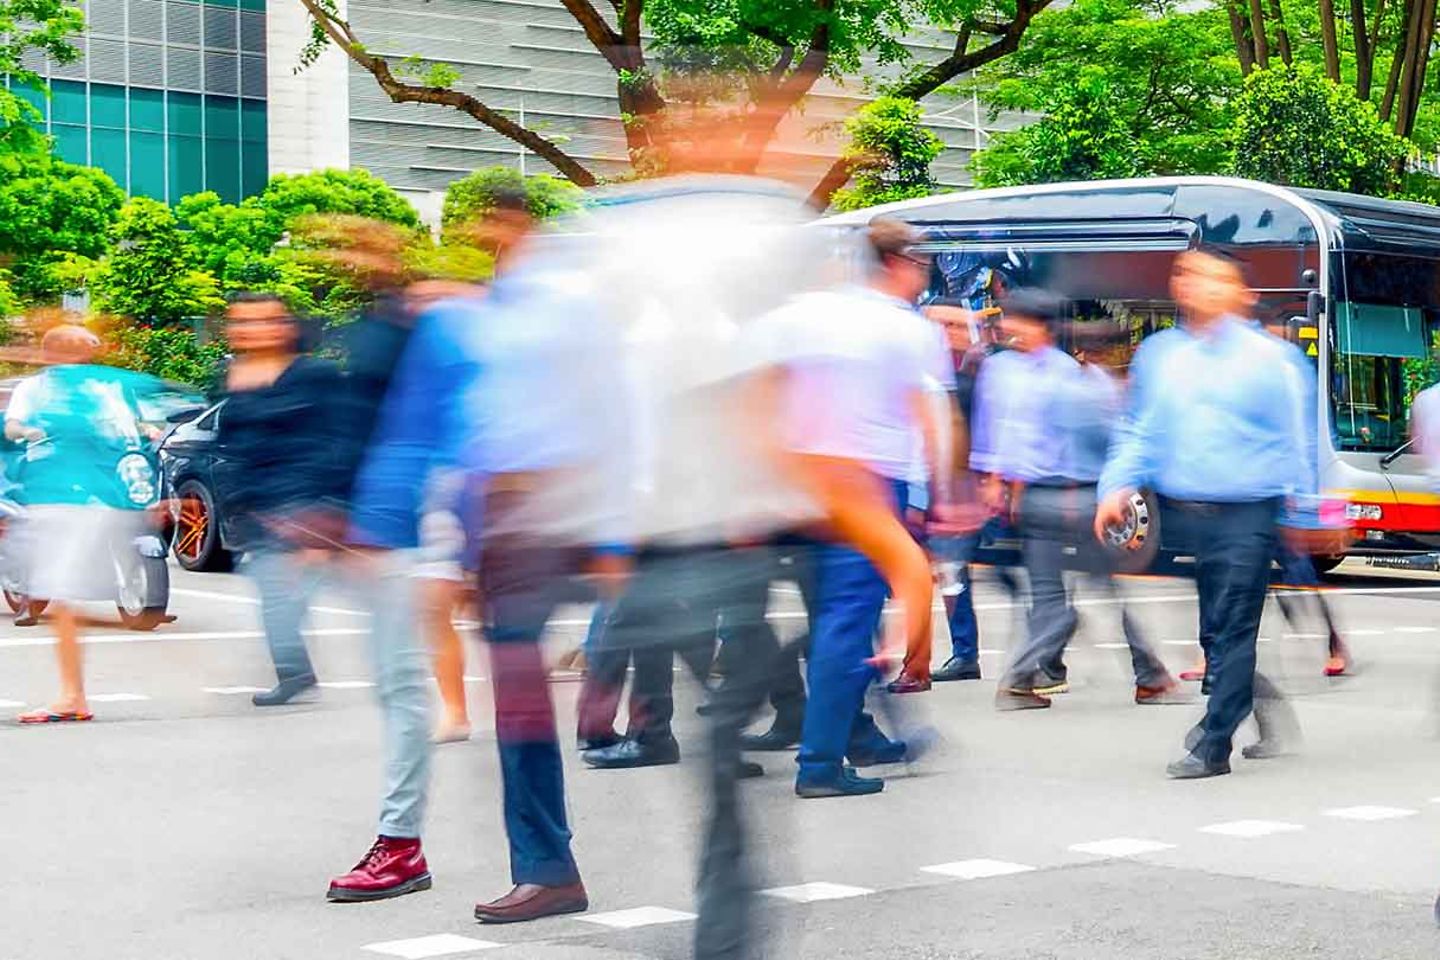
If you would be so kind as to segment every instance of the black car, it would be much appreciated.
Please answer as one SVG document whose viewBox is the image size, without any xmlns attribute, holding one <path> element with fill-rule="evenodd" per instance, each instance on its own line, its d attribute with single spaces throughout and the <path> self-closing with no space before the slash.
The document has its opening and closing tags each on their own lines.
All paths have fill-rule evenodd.
<svg viewBox="0 0 1440 960">
<path fill-rule="evenodd" d="M 160 457 L 177 509 L 174 514 L 172 550 L 181 567 L 191 571 L 227 571 L 233 568 L 235 556 L 229 546 L 231 542 L 228 525 L 216 495 L 215 468 L 222 459 L 216 441 L 225 403 L 221 401 L 196 417 L 174 427 L 161 445 Z"/>
</svg>

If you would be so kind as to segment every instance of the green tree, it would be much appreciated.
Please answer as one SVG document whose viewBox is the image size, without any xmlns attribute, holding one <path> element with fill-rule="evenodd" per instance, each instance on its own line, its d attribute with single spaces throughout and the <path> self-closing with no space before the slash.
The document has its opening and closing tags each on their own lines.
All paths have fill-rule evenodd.
<svg viewBox="0 0 1440 960">
<path fill-rule="evenodd" d="M 39 95 L 46 92 L 44 81 L 27 66 L 27 54 L 39 53 L 60 64 L 74 63 L 80 52 L 70 41 L 84 28 L 84 16 L 79 6 L 62 0 L 0 0 L 0 73 L 9 81 L 0 88 L 0 155 L 44 156 L 49 154 L 49 145 L 36 126 L 41 117 L 40 111 L 20 92 L 27 90 Z"/>
<path fill-rule="evenodd" d="M 271 291 L 284 298 L 293 310 L 336 318 L 352 310 L 363 298 L 362 292 L 345 278 L 289 246 L 290 234 L 302 219 L 315 215 L 343 214 L 365 217 L 419 231 L 419 216 L 405 198 L 379 178 L 363 170 L 326 170 L 297 175 L 277 174 L 271 178 L 264 191 L 237 204 L 226 204 L 213 191 L 187 196 L 178 203 L 175 211 L 195 250 L 200 265 L 218 279 L 224 291 L 245 289 Z"/>
<path fill-rule="evenodd" d="M 524 194 L 531 215 L 539 221 L 578 209 L 583 195 L 579 189 L 569 182 L 545 174 L 525 176 L 507 167 L 495 166 L 477 170 L 462 178 L 451 182 L 445 192 L 442 209 L 442 226 L 447 229 L 473 221 L 493 208 L 496 195 L 503 192 Z"/>
<path fill-rule="evenodd" d="M 929 166 L 944 149 L 943 141 L 923 125 L 923 110 L 914 100 L 886 96 L 869 103 L 844 123 L 850 142 L 843 156 L 852 164 L 852 185 L 835 192 L 831 203 L 837 210 L 852 210 L 894 201 L 929 195 L 936 188 Z"/>
<path fill-rule="evenodd" d="M 1230 125 L 1229 101 L 1241 88 L 1242 78 L 1229 38 L 1224 13 L 1215 6 L 1188 6 L 1177 9 L 1165 0 L 1076 0 L 1067 6 L 1046 11 L 1035 20 L 1024 45 L 958 89 L 981 96 L 993 118 L 1000 112 L 1046 114 L 1059 107 L 1073 110 L 1094 97 L 1090 91 L 1103 90 L 1103 123 L 1123 129 L 1144 153 L 1147 173 L 1218 173 L 1229 159 L 1223 135 Z M 1092 129 L 1099 118 L 1084 116 L 1077 118 Z"/>
<path fill-rule="evenodd" d="M 207 388 L 215 383 L 217 374 L 226 352 L 225 342 L 218 340 L 200 341 L 192 331 L 183 328 L 154 326 L 127 321 L 113 326 L 106 333 L 107 349 L 101 360 L 108 365 L 140 371 L 161 378 Z"/>
<path fill-rule="evenodd" d="M 917 100 L 985 64 L 1014 52 L 1033 20 L 1053 0 L 610 0 L 563 0 L 563 8 L 590 46 L 603 57 L 615 75 L 618 119 L 623 127 L 631 170 L 642 175 L 675 168 L 674 144 L 686 128 L 696 103 L 707 105 L 707 131 L 729 144 L 723 168 L 742 173 L 756 170 L 783 120 L 799 110 L 819 80 L 857 78 L 868 56 L 901 76 L 888 93 Z M 301 0 L 312 20 L 312 39 L 301 64 L 311 63 L 327 45 L 334 44 L 394 102 L 433 104 L 453 109 L 533 152 L 575 185 L 597 184 L 601 174 L 538 123 L 526 126 L 514 112 L 488 103 L 465 88 L 461 71 L 436 62 L 380 55 L 348 23 L 335 0 Z M 948 32 L 953 39 L 952 52 L 933 63 L 919 63 L 905 39 L 925 25 Z M 838 159 L 813 192 L 812 199 L 821 208 L 848 177 L 849 163 Z"/>
<path fill-rule="evenodd" d="M 106 251 L 108 237 L 124 202 L 123 190 L 101 169 L 70 164 L 42 155 L 22 158 L 12 155 L 0 159 L 0 252 L 10 263 L 17 291 L 29 299 L 52 299 L 68 289 L 54 269 L 71 254 L 96 259 Z"/>
<path fill-rule="evenodd" d="M 1152 172 L 1155 161 L 1149 145 L 1136 136 L 1119 108 L 1117 97 L 1103 71 L 1082 71 L 1073 87 L 1051 90 L 1045 101 L 1045 115 L 1039 121 L 1011 132 L 997 135 L 990 146 L 972 158 L 972 170 L 977 186 L 993 187 L 1077 180 L 1135 177 Z"/>
<path fill-rule="evenodd" d="M 134 197 L 125 204 L 111 233 L 114 248 L 99 267 L 93 284 L 99 308 L 108 313 L 128 317 L 141 322 L 165 325 L 214 313 L 225 307 L 217 278 L 200 266 L 196 252 L 170 208 L 151 198 Z"/>
<path fill-rule="evenodd" d="M 1410 152 L 1409 144 L 1381 119 L 1373 105 L 1356 97 L 1353 90 L 1333 82 L 1307 63 L 1253 70 L 1235 104 L 1235 119 L 1229 140 L 1232 151 L 1231 169 L 1236 175 L 1294 186 L 1336 190 L 1380 196 L 1388 196 L 1401 187 L 1404 164 Z"/>
</svg>

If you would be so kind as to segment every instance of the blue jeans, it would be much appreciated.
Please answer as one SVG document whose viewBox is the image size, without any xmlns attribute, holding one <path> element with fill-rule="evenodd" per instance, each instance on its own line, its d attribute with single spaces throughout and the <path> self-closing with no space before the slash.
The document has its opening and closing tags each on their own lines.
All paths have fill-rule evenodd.
<svg viewBox="0 0 1440 960">
<path fill-rule="evenodd" d="M 577 549 L 541 544 L 526 536 L 496 536 L 485 541 L 481 561 L 480 585 L 486 612 L 485 634 L 490 646 L 504 812 L 513 884 L 561 886 L 577 882 L 580 876 L 572 853 L 565 801 L 563 767 L 545 663 L 539 642 L 555 607 L 573 598 L 569 585 L 584 556 Z"/>
<path fill-rule="evenodd" d="M 245 568 L 260 592 L 262 619 L 278 675 L 282 679 L 314 673 L 300 630 L 316 591 L 329 582 L 372 614 L 367 645 L 377 694 L 385 719 L 385 784 L 377 833 L 396 838 L 420 837 L 428 788 L 431 725 L 428 653 L 418 633 L 412 557 L 404 550 L 385 553 L 372 573 L 339 572 L 329 565 L 301 563 L 293 552 L 270 549 L 247 554 Z"/>
<path fill-rule="evenodd" d="M 817 601 L 807 675 L 809 690 L 798 757 L 800 780 L 827 781 L 839 776 L 847 752 L 854 757 L 887 741 L 871 717 L 862 710 L 866 689 L 879 675 L 869 660 L 874 655 L 874 644 L 889 586 L 871 562 L 853 548 L 838 544 L 822 544 L 816 549 Z M 893 482 L 897 517 L 905 496 L 905 483 Z"/>
<path fill-rule="evenodd" d="M 931 546 L 937 558 L 943 563 L 954 564 L 954 584 L 942 592 L 951 640 L 951 657 L 962 662 L 974 662 L 978 660 L 978 622 L 975 611 L 970 566 L 978 550 L 982 534 L 980 530 L 972 534 L 939 540 Z"/>
</svg>

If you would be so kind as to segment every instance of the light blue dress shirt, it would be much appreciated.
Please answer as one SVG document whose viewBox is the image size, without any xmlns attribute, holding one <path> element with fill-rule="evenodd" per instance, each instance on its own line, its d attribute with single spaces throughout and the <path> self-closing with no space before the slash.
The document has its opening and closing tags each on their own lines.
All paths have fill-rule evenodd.
<svg viewBox="0 0 1440 960">
<path fill-rule="evenodd" d="M 1312 494 L 1316 486 L 1312 419 L 1315 411 L 1306 407 L 1306 397 L 1314 397 L 1308 366 L 1294 362 L 1295 347 L 1234 318 L 1225 318 L 1199 335 L 1182 326 L 1156 333 L 1143 342 L 1131 366 L 1129 412 L 1118 428 L 1099 486 L 1102 496 L 1117 490 L 1147 487 L 1174 499 L 1214 502 L 1247 502 Z"/>
<path fill-rule="evenodd" d="M 1095 477 L 1072 477 L 1068 438 L 1063 421 L 1055 415 L 1055 402 L 1066 382 L 1079 375 L 1079 365 L 1073 358 L 1052 346 L 1029 352 L 1006 350 L 985 358 L 977 383 L 972 416 L 971 467 L 976 470 L 1027 483 L 1091 480 Z"/>
</svg>

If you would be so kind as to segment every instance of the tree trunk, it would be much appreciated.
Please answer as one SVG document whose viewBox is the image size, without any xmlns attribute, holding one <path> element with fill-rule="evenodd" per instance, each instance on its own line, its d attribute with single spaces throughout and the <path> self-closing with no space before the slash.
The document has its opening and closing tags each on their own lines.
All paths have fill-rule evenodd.
<svg viewBox="0 0 1440 960">
<path fill-rule="evenodd" d="M 1264 17 L 1261 0 L 1249 0 L 1249 9 L 1252 40 L 1254 44 L 1257 64 L 1260 69 L 1269 69 L 1269 48 L 1265 30 Z"/>
<path fill-rule="evenodd" d="M 1413 134 L 1423 89 L 1436 27 L 1436 0 L 1423 0 L 1420 4 L 1421 11 L 1418 18 L 1419 32 L 1412 58 L 1408 62 L 1402 109 L 1396 112 L 1396 133 L 1407 138 Z"/>
<path fill-rule="evenodd" d="M 1400 74 L 1402 69 L 1406 35 L 1403 31 L 1397 41 L 1397 46 L 1390 65 L 1379 111 L 1381 118 L 1388 121 L 1392 115 Z"/>
<path fill-rule="evenodd" d="M 1229 0 L 1226 5 L 1232 39 L 1240 65 L 1242 76 L 1247 76 L 1255 69 L 1255 47 L 1246 33 L 1246 21 L 1235 0 Z"/>
<path fill-rule="evenodd" d="M 1420 62 L 1419 57 L 1421 41 L 1425 34 L 1424 23 L 1425 12 L 1431 8 L 1430 0 L 1410 0 L 1404 44 L 1400 59 L 1400 69 L 1393 113 L 1393 126 L 1397 133 L 1401 133 L 1412 110 L 1411 102 L 1414 91 L 1414 78 Z"/>
<path fill-rule="evenodd" d="M 1356 79 L 1355 88 L 1357 97 L 1363 100 L 1370 100 L 1373 78 L 1374 55 L 1373 38 L 1367 27 L 1364 0 L 1351 0 L 1350 16 L 1356 59 Z"/>
<path fill-rule="evenodd" d="M 1270 12 L 1275 24 L 1277 50 L 1283 63 L 1288 66 L 1292 64 L 1293 60 L 1291 46 L 1280 0 L 1270 0 Z M 1328 20 L 1333 31 L 1333 6 Z M 1338 78 L 1338 66 L 1336 80 Z M 1328 4 L 1329 0 L 1325 0 Z"/>
<path fill-rule="evenodd" d="M 1326 75 L 1334 82 L 1339 83 L 1341 79 L 1337 37 L 1336 32 L 1336 20 L 1334 0 L 1319 0 L 1320 27 L 1322 34 Z M 1357 31 L 1356 38 L 1357 59 L 1360 55 L 1360 48 L 1363 38 Z M 1352 4 L 1360 4 L 1363 15 L 1363 0 L 1352 0 Z"/>
</svg>

